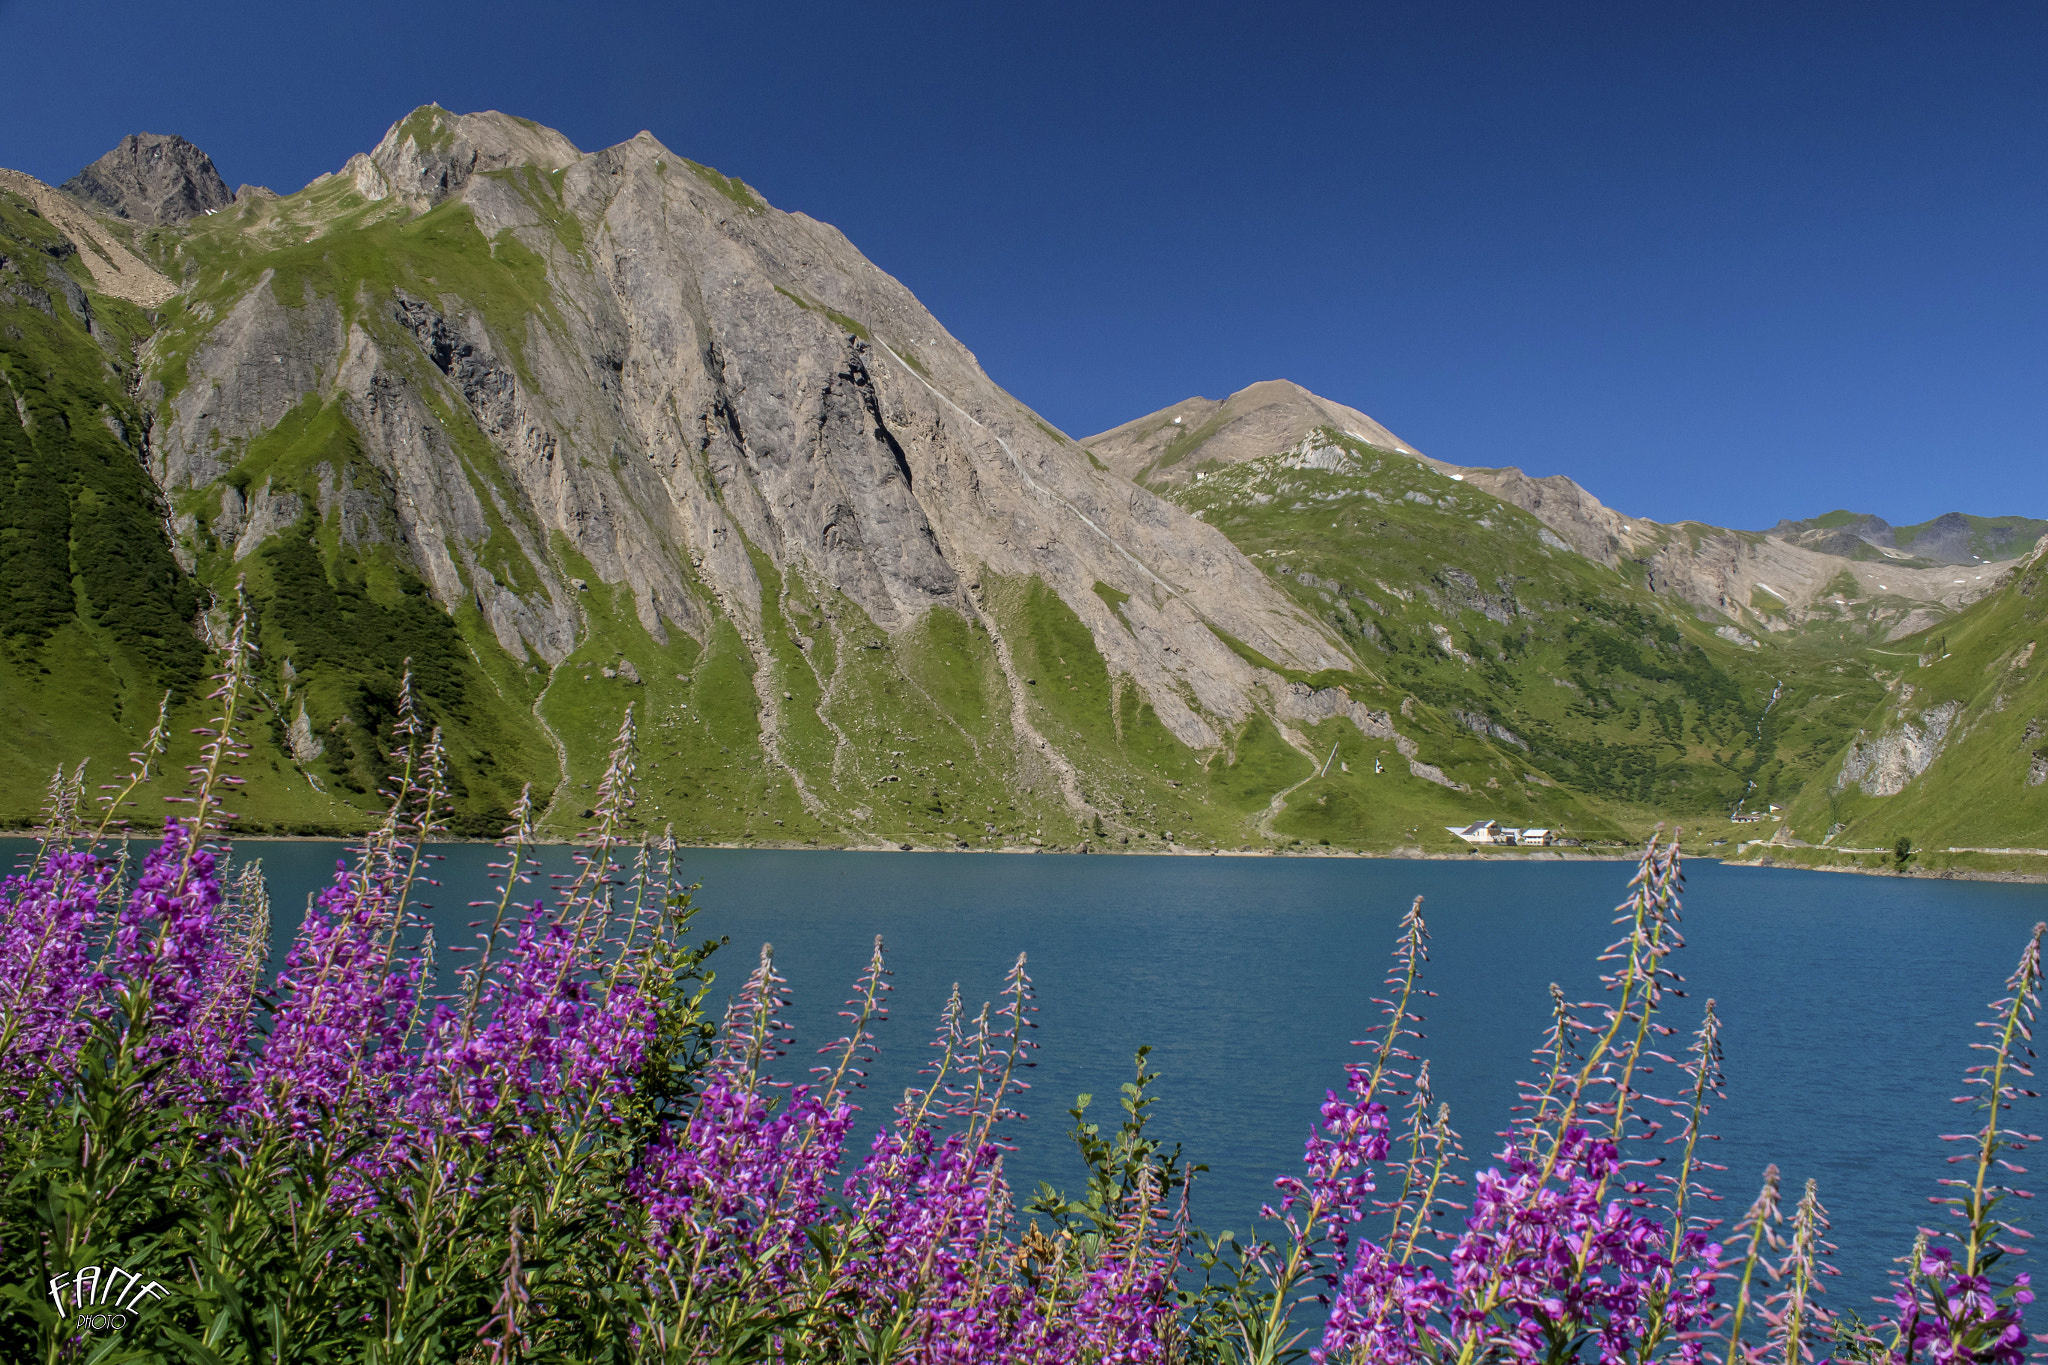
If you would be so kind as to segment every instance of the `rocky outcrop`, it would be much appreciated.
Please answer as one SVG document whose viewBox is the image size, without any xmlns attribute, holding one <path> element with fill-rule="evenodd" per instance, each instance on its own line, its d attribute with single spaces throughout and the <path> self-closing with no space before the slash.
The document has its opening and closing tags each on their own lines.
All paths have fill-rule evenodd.
<svg viewBox="0 0 2048 1365">
<path fill-rule="evenodd" d="M 1902 719 L 1896 729 L 1886 731 L 1873 740 L 1860 738 L 1852 744 L 1834 785 L 1837 791 L 1854 784 L 1869 796 L 1894 796 L 1929 768 L 1947 744 L 1956 721 L 1963 709 L 1960 702 L 1948 701 L 1929 708 L 1914 720 Z"/>
<path fill-rule="evenodd" d="M 378 201 L 395 198 L 415 210 L 428 208 L 463 190 L 476 175 L 528 165 L 550 173 L 575 164 L 583 155 L 562 134 L 524 119 L 492 111 L 456 116 L 434 104 L 415 111 L 391 129 L 373 152 L 355 155 L 341 172 L 367 200 Z"/>
<path fill-rule="evenodd" d="M 681 158 L 648 135 L 587 155 L 553 132 L 501 114 L 456 115 L 428 106 L 395 125 L 378 146 L 314 190 L 347 189 L 404 214 L 458 202 L 475 228 L 441 244 L 483 264 L 533 260 L 545 287 L 531 308 L 507 312 L 444 283 L 476 265 L 455 261 L 397 287 L 350 281 L 339 294 L 263 276 L 192 341 L 182 386 L 164 393 L 154 464 L 168 490 L 216 485 L 256 439 L 292 414 L 326 406 L 346 420 L 355 487 L 388 486 L 396 541 L 443 604 L 476 603 L 513 656 L 560 660 L 579 637 L 577 594 L 551 545 L 559 538 L 605 582 L 628 585 L 643 627 L 705 637 L 716 614 L 729 615 L 763 660 L 761 559 L 787 587 L 845 595 L 884 633 L 906 630 L 934 609 L 974 614 L 963 584 L 984 575 L 1042 578 L 1090 628 L 1112 671 L 1139 685 L 1171 732 L 1200 748 L 1259 708 L 1253 669 L 1219 641 L 1210 623 L 1291 669 L 1348 668 L 1350 656 L 1212 528 L 1099 467 L 1001 390 L 918 302 L 825 223 L 774 209 L 744 184 Z M 492 536 L 509 537 L 529 568 L 501 582 L 483 562 Z M 456 438 L 447 414 L 471 421 L 494 453 L 489 471 Z M 326 480 L 293 488 L 332 511 L 348 460 L 335 460 Z M 1096 584 L 1128 595 L 1112 614 Z"/>
<path fill-rule="evenodd" d="M 1580 555 L 1612 567 L 1655 544 L 1656 538 L 1650 524 L 1624 516 L 1610 509 L 1573 480 L 1560 474 L 1535 479 L 1516 467 L 1462 470 L 1466 481 L 1533 515 Z"/>
<path fill-rule="evenodd" d="M 175 224 L 226 206 L 234 198 L 206 153 L 181 137 L 139 132 L 123 139 L 115 148 L 62 184 L 61 189 L 100 212 L 148 226 Z"/>
<path fill-rule="evenodd" d="M 1481 713 L 1459 710 L 1453 710 L 1452 715 L 1457 722 L 1483 738 L 1492 738 L 1526 751 L 1529 747 L 1527 741 L 1500 723 Z"/>
</svg>

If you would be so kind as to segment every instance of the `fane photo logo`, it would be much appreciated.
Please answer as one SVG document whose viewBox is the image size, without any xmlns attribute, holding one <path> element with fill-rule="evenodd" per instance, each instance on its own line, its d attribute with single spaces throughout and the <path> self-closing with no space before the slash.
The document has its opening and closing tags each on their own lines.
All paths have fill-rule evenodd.
<svg viewBox="0 0 2048 1365">
<path fill-rule="evenodd" d="M 117 1266 L 105 1267 L 95 1265 L 82 1268 L 74 1274 L 61 1274 L 49 1280 L 49 1294 L 61 1315 L 75 1316 L 74 1326 L 83 1331 L 125 1328 L 131 1310 L 139 1317 L 142 1305 L 154 1299 L 168 1299 L 169 1291 L 153 1280 L 144 1283 L 142 1275 Z"/>
</svg>

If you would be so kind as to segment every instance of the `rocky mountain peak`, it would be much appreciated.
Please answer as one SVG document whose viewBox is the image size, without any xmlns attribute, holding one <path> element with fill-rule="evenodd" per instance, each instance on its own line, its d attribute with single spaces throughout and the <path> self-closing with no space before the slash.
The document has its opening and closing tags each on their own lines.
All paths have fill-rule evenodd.
<svg viewBox="0 0 2048 1365">
<path fill-rule="evenodd" d="M 1198 465 L 1229 464 L 1260 458 L 1304 440 L 1321 428 L 1333 429 L 1369 445 L 1422 458 L 1419 452 L 1363 412 L 1321 397 L 1286 379 L 1256 382 L 1220 401 L 1193 397 L 1085 440 L 1082 445 L 1114 472 L 1155 489 L 1189 484 Z"/>
<path fill-rule="evenodd" d="M 457 115 L 433 103 L 419 107 L 392 125 L 375 149 L 352 158 L 343 173 L 352 175 L 360 192 L 374 200 L 397 197 L 424 209 L 460 191 L 475 174 L 529 164 L 551 172 L 573 165 L 583 154 L 562 134 L 533 122 L 495 111 Z"/>
<path fill-rule="evenodd" d="M 179 223 L 227 205 L 233 198 L 207 153 L 180 136 L 142 133 L 128 135 L 114 148 L 59 187 L 102 213 L 153 226 Z"/>
</svg>

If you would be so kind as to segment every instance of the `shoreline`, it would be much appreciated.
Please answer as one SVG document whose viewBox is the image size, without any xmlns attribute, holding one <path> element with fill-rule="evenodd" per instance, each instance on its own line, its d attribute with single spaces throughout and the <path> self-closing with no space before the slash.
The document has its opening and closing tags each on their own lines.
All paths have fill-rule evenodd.
<svg viewBox="0 0 2048 1365">
<path fill-rule="evenodd" d="M 1198 848 L 1178 845 L 1142 848 L 1065 845 L 1006 845 L 998 847 L 965 847 L 895 842 L 824 844 L 760 840 L 677 841 L 678 851 L 710 849 L 808 853 L 939 854 L 1094 856 L 1169 858 L 1312 858 L 1393 861 L 1488 862 L 1498 864 L 1635 863 L 1642 855 L 1634 849 L 1449 850 L 1433 851 L 1410 845 L 1387 850 L 1343 849 L 1319 846 L 1251 848 Z M 1715 852 L 1685 852 L 1687 859 L 1719 862 L 1721 866 L 1931 880 L 2048 885 L 2048 873 L 1946 867 L 1937 869 L 1918 868 L 1902 873 L 1882 868 L 1782 861 L 1770 857 L 1738 858 Z M 281 843 L 352 844 L 363 836 L 264 834 L 237 835 L 232 842 L 246 844 Z M 435 844 L 496 846 L 497 840 L 452 837 L 433 840 Z M 534 840 L 541 846 L 574 847 L 576 840 L 550 835 Z M 33 841 L 38 837 L 32 830 L 0 831 L 0 838 Z"/>
<path fill-rule="evenodd" d="M 1899 878 L 1905 880 L 1958 880 L 2003 883 L 2048 885 L 2048 874 L 1955 868 L 1917 869 L 1906 872 L 1833 864 L 1809 864 L 1775 861 L 1767 856 L 1759 859 L 1724 859 L 1721 864 L 1726 867 L 1767 869 Z"/>
<path fill-rule="evenodd" d="M 1410 845 L 1387 850 L 1342 849 L 1323 846 L 1248 848 L 1201 848 L 1178 845 L 1141 848 L 1068 845 L 1006 845 L 998 847 L 966 847 L 894 842 L 831 844 L 763 840 L 677 841 L 675 848 L 820 853 L 967 854 L 1146 857 L 1321 858 L 1405 861 L 1489 861 L 1505 863 L 1639 862 L 1641 853 L 1630 849 L 1594 850 L 1551 848 L 1485 851 L 1474 849 L 1433 851 Z M 355 844 L 363 834 L 338 835 L 234 834 L 230 841 L 237 844 L 276 843 Z M 433 839 L 432 844 L 495 847 L 499 840 L 453 836 Z M 542 847 L 574 847 L 576 839 L 545 834 L 532 841 Z M 34 830 L 0 831 L 0 839 L 37 840 Z M 1716 853 L 1691 853 L 1688 858 L 1720 858 Z M 127 837 L 142 841 L 153 837 L 137 833 Z"/>
<path fill-rule="evenodd" d="M 1388 850 L 1362 850 L 1304 846 L 1287 848 L 1199 848 L 1180 846 L 1141 849 L 1067 845 L 1013 845 L 968 848 L 897 842 L 822 844 L 750 840 L 677 842 L 677 850 L 702 849 L 821 853 L 1036 855 L 1177 858 L 1329 858 L 1354 860 L 1488 862 L 1503 864 L 1632 863 L 1640 861 L 1641 852 L 1627 849 L 1606 851 L 1549 848 L 1509 851 L 1452 850 L 1432 851 L 1411 845 Z M 1930 880 L 1955 880 L 2048 885 L 2048 873 L 1984 870 L 1960 868 L 1918 869 L 1905 873 L 1867 867 L 1805 864 L 1769 858 L 1737 859 L 1715 852 L 1686 852 L 1681 850 L 1689 860 L 1712 860 L 1728 866 Z M 265 834 L 240 836 L 235 842 L 278 842 L 349 843 L 353 838 Z M 493 846 L 496 840 L 448 838 L 433 842 Z M 541 839 L 536 842 L 570 847 L 574 840 Z"/>
</svg>

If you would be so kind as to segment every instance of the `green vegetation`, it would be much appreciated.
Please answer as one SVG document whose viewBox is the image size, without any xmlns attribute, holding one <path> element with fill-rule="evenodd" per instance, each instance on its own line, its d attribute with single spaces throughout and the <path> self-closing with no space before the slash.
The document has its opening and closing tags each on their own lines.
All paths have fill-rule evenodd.
<svg viewBox="0 0 2048 1365">
<path fill-rule="evenodd" d="M 865 341 L 871 341 L 872 337 L 867 327 L 856 319 L 827 307 L 821 307 L 820 310 L 845 332 L 857 336 Z"/>
<path fill-rule="evenodd" d="M 204 690 L 205 651 L 194 631 L 204 594 L 178 567 L 163 530 L 165 508 L 137 452 L 147 416 L 127 391 L 142 318 L 131 306 L 90 294 L 90 277 L 60 234 L 13 195 L 0 194 L 0 584 L 0 777 L 12 794 L 0 817 L 17 820 L 33 809 L 55 765 L 92 756 L 117 760 L 152 723 L 166 692 L 180 713 Z"/>
<path fill-rule="evenodd" d="M 1824 770 L 1789 806 L 1786 823 L 1803 842 L 1889 855 L 1901 838 L 1912 842 L 1914 864 L 1930 872 L 1968 855 L 1995 871 L 2019 868 L 2031 855 L 2019 853 L 1950 854 L 1949 849 L 2048 849 L 2048 662 L 2035 646 L 2048 638 L 2048 575 L 2038 558 L 2017 570 L 1995 592 L 1921 635 L 1902 640 L 1874 656 L 1890 670 L 1891 690 L 1858 721 L 1858 734 L 1831 753 Z M 1904 785 L 1890 794 L 1861 767 L 1843 775 L 1859 749 L 1898 741 L 1909 725 L 1934 752 L 1922 771 L 1899 773 Z"/>
<path fill-rule="evenodd" d="M 453 619 L 431 598 L 422 582 L 394 560 L 322 551 L 319 522 L 310 511 L 295 526 L 267 541 L 254 558 L 250 582 L 262 625 L 262 658 L 276 661 L 281 696 L 296 699 L 323 751 L 316 766 L 331 784 L 369 806 L 394 771 L 392 748 L 401 679 L 409 669 L 417 707 L 427 722 L 440 728 L 449 750 L 457 832 L 489 836 L 502 830 L 523 783 L 544 770 L 544 748 L 521 709 L 507 703 L 477 663 Z M 281 707 L 270 716 L 277 745 L 287 748 L 286 731 L 298 715 Z"/>
<path fill-rule="evenodd" d="M 752 212 L 763 212 L 768 206 L 739 179 L 726 176 L 711 167 L 685 159 L 685 165 L 707 185 L 745 211 Z"/>
<path fill-rule="evenodd" d="M 1067 437 L 1034 414 L 1030 418 L 1032 423 L 1040 432 L 1057 445 L 1066 446 L 1073 444 L 1071 438 Z M 1099 469 L 1106 468 L 1091 455 L 1091 459 Z"/>
<path fill-rule="evenodd" d="M 1325 429 L 1318 440 L 1344 448 L 1350 459 L 1339 471 L 1293 467 L 1283 454 L 1218 469 L 1175 496 L 1269 569 L 1275 582 L 1346 641 L 1366 668 L 1342 678 L 1300 678 L 1213 625 L 1217 634 L 1241 659 L 1293 681 L 1341 686 L 1361 702 L 1410 715 L 1404 727 L 1422 746 L 1416 757 L 1471 790 L 1468 798 L 1440 787 L 1404 794 L 1395 807 L 1432 806 L 1404 823 L 1423 828 L 1477 809 L 1507 821 L 1561 826 L 1579 835 L 1617 833 L 1661 817 L 1690 822 L 1735 810 L 1738 800 L 1785 800 L 1825 764 L 1880 692 L 1864 665 L 1794 642 L 1750 651 L 1715 637 L 1710 627 L 1625 577 L 1578 557 L 1551 553 L 1533 517 L 1425 466 Z M 1348 820 L 1369 829 L 1385 825 L 1320 778 L 1293 797 L 1275 829 L 1325 837 Z"/>
<path fill-rule="evenodd" d="M 409 139 L 422 151 L 440 150 L 453 145 L 454 133 L 445 120 L 446 111 L 435 105 L 430 104 L 414 110 L 400 123 L 395 131 L 399 140 Z"/>
</svg>

